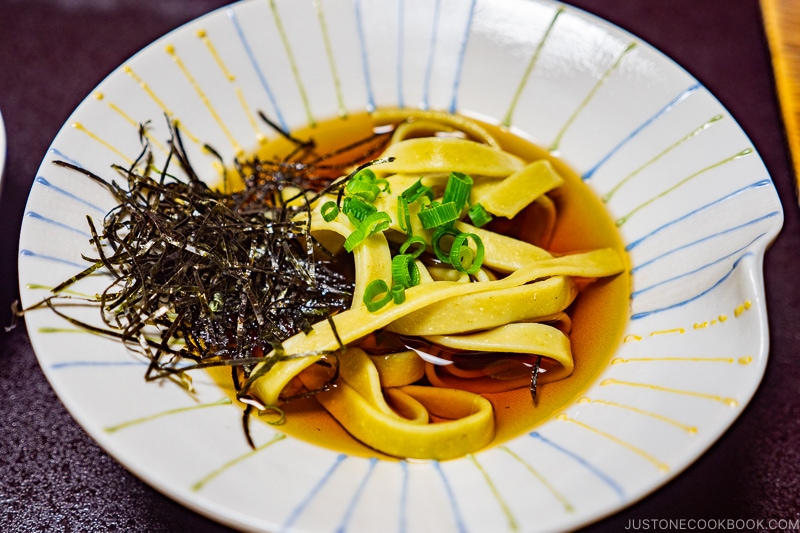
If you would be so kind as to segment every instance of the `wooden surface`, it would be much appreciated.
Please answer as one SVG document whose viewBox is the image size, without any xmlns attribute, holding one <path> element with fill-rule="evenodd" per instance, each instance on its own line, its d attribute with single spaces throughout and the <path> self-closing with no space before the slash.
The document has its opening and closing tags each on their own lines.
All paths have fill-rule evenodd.
<svg viewBox="0 0 800 533">
<path fill-rule="evenodd" d="M 766 36 L 771 54 L 777 92 L 793 164 L 796 183 L 800 186 L 800 3 L 795 0 L 760 0 Z"/>
</svg>

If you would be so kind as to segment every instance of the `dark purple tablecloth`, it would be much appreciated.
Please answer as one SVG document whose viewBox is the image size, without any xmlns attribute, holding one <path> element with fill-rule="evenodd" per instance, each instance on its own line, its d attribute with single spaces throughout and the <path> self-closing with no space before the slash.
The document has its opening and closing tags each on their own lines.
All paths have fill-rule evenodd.
<svg viewBox="0 0 800 533">
<path fill-rule="evenodd" d="M 796 274 L 800 251 L 797 198 L 773 83 L 770 61 L 757 0 L 576 0 L 569 2 L 612 21 L 665 52 L 706 85 L 736 117 L 764 159 L 784 203 L 786 222 L 781 234 L 766 256 L 765 274 L 772 346 L 768 368 L 761 388 L 741 417 L 701 459 L 663 488 L 624 511 L 589 527 L 588 531 L 613 531 L 643 525 L 639 520 L 707 518 L 720 519 L 800 519 L 800 277 Z M 0 107 L 7 127 L 8 153 L 0 211 L 0 326 L 10 322 L 9 304 L 17 297 L 17 238 L 28 190 L 49 144 L 70 113 L 103 77 L 142 47 L 173 28 L 223 4 L 223 0 L 1 0 L 0 5 Z M 184 508 L 151 489 L 106 455 L 71 418 L 54 394 L 38 366 L 23 326 L 0 335 L 0 531 L 224 531 L 228 530 Z"/>
</svg>

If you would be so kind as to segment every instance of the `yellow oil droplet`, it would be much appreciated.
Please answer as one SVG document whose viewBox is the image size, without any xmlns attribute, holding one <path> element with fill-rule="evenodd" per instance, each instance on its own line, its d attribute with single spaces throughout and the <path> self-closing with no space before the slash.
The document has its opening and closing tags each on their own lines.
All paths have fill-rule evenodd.
<svg viewBox="0 0 800 533">
<path fill-rule="evenodd" d="M 140 87 L 162 110 L 166 115 L 174 120 L 176 126 L 177 128 L 179 122 L 177 118 L 175 118 L 172 112 L 147 84 L 134 72 L 130 66 L 126 65 L 121 69 L 133 79 Z M 200 143 L 199 139 L 194 135 L 184 126 L 182 126 L 181 130 L 184 135 L 196 144 Z"/>
<path fill-rule="evenodd" d="M 269 4 L 272 12 L 276 28 L 283 44 L 284 56 L 288 61 L 292 73 L 294 78 L 298 94 L 305 110 L 309 127 L 314 128 L 318 125 L 311 111 L 310 104 L 300 72 L 286 31 L 274 0 L 269 0 Z"/>
<path fill-rule="evenodd" d="M 200 99 L 203 103 L 233 147 L 234 153 L 239 154 L 244 152 L 233 136 L 216 110 L 207 96 L 178 55 L 175 51 L 175 47 L 171 44 L 165 45 L 165 50 L 171 57 L 173 61 L 191 85 Z"/>
<path fill-rule="evenodd" d="M 675 328 L 671 329 L 654 331 L 650 333 L 650 337 L 655 336 L 678 333 L 679 334 L 684 334 L 686 329 L 682 328 Z"/>
<path fill-rule="evenodd" d="M 695 330 L 700 329 L 704 329 L 708 327 L 709 327 L 709 323 L 707 321 L 705 322 L 699 323 L 695 323 L 693 327 Z"/>
<path fill-rule="evenodd" d="M 630 359 L 618 358 L 612 360 L 612 364 L 618 364 L 640 362 L 715 362 L 732 363 L 735 361 L 731 358 L 717 357 L 639 357 Z"/>
<path fill-rule="evenodd" d="M 196 32 L 196 36 L 205 44 L 213 58 L 225 77 L 232 83 L 236 78 L 229 70 L 223 61 L 216 48 L 208 36 L 207 32 L 203 29 L 201 29 Z"/>
<path fill-rule="evenodd" d="M 727 315 L 720 315 L 718 318 L 719 322 L 724 323 L 722 322 L 726 322 L 728 318 Z"/>
<path fill-rule="evenodd" d="M 653 464 L 659 471 L 664 472 L 669 471 L 669 466 L 642 449 L 626 441 L 607 432 L 597 429 L 590 425 L 564 415 L 559 415 L 558 420 L 568 422 L 576 425 L 605 438 L 626 449 L 638 455 Z"/>
<path fill-rule="evenodd" d="M 751 356 L 743 356 L 738 359 L 739 364 L 746 365 L 752 363 L 753 359 Z"/>
<path fill-rule="evenodd" d="M 514 452 L 505 446 L 501 445 L 499 449 L 503 450 L 523 466 L 527 469 L 527 471 L 539 480 L 563 506 L 564 510 L 568 513 L 574 512 L 574 508 L 567 498 L 558 491 L 556 487 L 551 483 L 540 473 L 527 462 Z"/>
<path fill-rule="evenodd" d="M 344 104 L 340 79 L 330 40 L 326 18 L 320 0 L 314 0 L 314 5 L 326 52 L 330 69 L 332 75 L 337 99 L 338 107 L 337 115 L 341 118 L 347 118 L 347 112 Z"/>
<path fill-rule="evenodd" d="M 622 409 L 646 416 L 651 418 L 671 425 L 681 429 L 690 434 L 697 434 L 697 428 L 680 422 L 671 418 L 633 406 L 605 400 L 593 400 L 584 396 L 578 403 L 590 403 Z"/>
<path fill-rule="evenodd" d="M 81 122 L 75 122 L 71 124 L 73 128 L 85 134 L 100 144 L 104 146 L 115 153 L 121 158 L 130 164 L 134 163 L 130 158 L 125 155 L 122 151 L 115 147 L 105 140 L 96 134 L 85 127 Z"/>
<path fill-rule="evenodd" d="M 77 328 L 72 329 L 68 328 L 41 327 L 43 328 L 38 328 L 39 332 L 44 334 L 63 333 L 85 333 L 85 331 Z"/>
<path fill-rule="evenodd" d="M 109 101 L 108 106 L 136 129 L 140 131 L 140 123 L 136 121 L 115 104 L 110 102 Z M 150 132 L 148 128 L 144 128 L 142 131 L 145 136 L 149 139 L 149 141 L 166 155 L 167 151 L 163 144 Z"/>
<path fill-rule="evenodd" d="M 140 122 L 136 121 L 118 106 L 112 102 L 107 102 L 107 106 L 121 117 L 139 132 L 140 129 Z M 160 150 L 166 154 L 166 151 L 163 145 L 145 128 L 142 132 L 150 141 L 154 145 Z M 96 100 L 101 101 L 105 100 L 105 95 L 101 92 L 98 91 L 92 94 Z"/>
<path fill-rule="evenodd" d="M 752 307 L 752 303 L 750 300 L 746 300 L 744 303 L 736 307 L 734 314 L 737 318 L 738 317 L 746 311 L 748 310 Z"/>
<path fill-rule="evenodd" d="M 623 340 L 624 343 L 635 341 L 637 342 L 642 340 L 642 337 L 638 335 L 632 334 L 625 336 Z"/>
<path fill-rule="evenodd" d="M 602 381 L 599 385 L 604 386 L 616 385 L 634 387 L 645 388 L 662 392 L 687 396 L 711 400 L 720 402 L 732 407 L 737 407 L 738 403 L 735 399 L 727 398 L 712 394 L 673 388 L 652 384 L 644 383 L 623 381 L 612 378 L 609 378 Z"/>
<path fill-rule="evenodd" d="M 196 482 L 191 486 L 191 490 L 195 492 L 199 491 L 212 480 L 222 473 L 243 461 L 262 451 L 285 438 L 285 435 L 281 433 L 276 433 L 272 438 L 272 439 L 240 456 L 234 458 L 208 474 Z"/>
<path fill-rule="evenodd" d="M 189 131 L 181 120 L 173 117 L 175 127 L 180 129 L 182 133 L 186 134 L 191 140 L 197 144 L 200 144 L 200 140 L 195 136 L 189 132 Z M 205 153 L 210 153 L 206 145 L 203 145 L 202 148 Z M 173 116 L 170 114 L 171 118 Z"/>
<path fill-rule="evenodd" d="M 256 135 L 259 145 L 263 145 L 267 143 L 267 137 L 261 132 L 257 121 L 249 105 L 241 88 L 237 86 L 236 93 L 241 106 L 245 113 L 250 124 Z"/>
</svg>

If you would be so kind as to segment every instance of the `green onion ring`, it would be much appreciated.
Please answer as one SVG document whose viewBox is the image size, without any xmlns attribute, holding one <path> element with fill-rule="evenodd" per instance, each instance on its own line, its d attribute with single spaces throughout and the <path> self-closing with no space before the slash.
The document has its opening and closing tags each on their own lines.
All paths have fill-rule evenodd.
<svg viewBox="0 0 800 533">
<path fill-rule="evenodd" d="M 441 261 L 445 263 L 450 263 L 449 251 L 445 252 L 442 248 L 440 243 L 441 239 L 447 235 L 455 237 L 461 233 L 461 232 L 453 227 L 448 225 L 449 226 L 439 226 L 434 232 L 431 238 L 431 243 L 436 257 Z"/>
<path fill-rule="evenodd" d="M 397 199 L 397 210 L 398 224 L 401 230 L 405 232 L 406 234 L 411 235 L 412 231 L 409 208 L 407 199 L 400 195 Z"/>
<path fill-rule="evenodd" d="M 470 207 L 467 214 L 472 222 L 476 227 L 481 227 L 483 226 L 492 220 L 492 216 L 479 202 Z"/>
<path fill-rule="evenodd" d="M 471 233 L 459 233 L 454 240 L 449 255 L 449 260 L 454 269 L 471 275 L 476 273 L 480 268 L 482 264 L 484 256 L 484 246 L 481 239 L 475 234 Z M 468 238 L 472 240 L 476 247 L 475 253 L 468 246 L 467 242 Z M 469 261 L 466 265 L 464 260 L 466 256 L 464 252 L 465 247 L 469 252 Z"/>
<path fill-rule="evenodd" d="M 327 222 L 331 222 L 333 220 L 338 216 L 339 212 L 339 208 L 334 201 L 329 201 L 321 206 L 320 211 L 324 220 Z"/>
<path fill-rule="evenodd" d="M 430 204 L 430 206 L 423 209 L 418 213 L 419 218 L 424 228 L 429 229 L 445 225 L 458 219 L 461 212 L 453 201 L 440 204 L 436 203 Z"/>
<path fill-rule="evenodd" d="M 392 258 L 392 278 L 395 285 L 400 285 L 405 288 L 414 286 L 420 284 L 420 272 L 413 256 L 409 254 L 400 254 Z"/>
<path fill-rule="evenodd" d="M 344 247 L 349 253 L 363 240 L 372 235 L 387 230 L 391 223 L 391 218 L 386 212 L 376 212 L 366 217 L 350 235 L 346 239 L 344 243 Z"/>
<path fill-rule="evenodd" d="M 373 183 L 361 180 L 350 180 L 346 186 L 346 191 L 349 195 L 358 197 L 369 203 L 373 203 L 381 191 L 379 187 Z"/>
<path fill-rule="evenodd" d="M 400 194 L 410 203 L 412 203 L 425 195 L 429 200 L 433 200 L 433 193 L 431 188 L 422 184 L 421 178 L 411 186 Z"/>
<path fill-rule="evenodd" d="M 396 304 L 401 304 L 406 300 L 405 292 L 405 288 L 401 285 L 397 284 L 392 287 L 390 292 L 392 297 L 393 302 Z"/>
<path fill-rule="evenodd" d="M 389 303 L 393 299 L 393 295 L 385 281 L 381 279 L 375 279 L 367 285 L 364 292 L 363 301 L 369 312 L 377 311 Z M 376 298 L 380 296 L 377 300 Z"/>
<path fill-rule="evenodd" d="M 370 215 L 376 212 L 377 208 L 373 205 L 363 200 L 362 198 L 353 196 L 346 196 L 343 201 L 342 207 L 342 211 L 350 220 L 355 225 L 357 225 L 365 220 Z"/>
<path fill-rule="evenodd" d="M 422 237 L 418 236 L 409 236 L 399 248 L 399 253 L 404 254 L 408 253 L 409 254 L 416 259 L 425 251 L 426 245 L 426 241 Z M 409 249 L 413 247 L 413 248 L 409 253 Z"/>
<path fill-rule="evenodd" d="M 450 174 L 443 196 L 443 203 L 454 202 L 456 207 L 460 211 L 466 205 L 469 199 L 473 183 L 472 178 L 468 175 L 455 171 Z"/>
</svg>

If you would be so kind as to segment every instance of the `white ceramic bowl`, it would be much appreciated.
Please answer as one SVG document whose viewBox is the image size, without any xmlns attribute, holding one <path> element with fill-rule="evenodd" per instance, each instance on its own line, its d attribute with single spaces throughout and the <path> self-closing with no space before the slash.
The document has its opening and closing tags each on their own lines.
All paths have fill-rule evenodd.
<svg viewBox="0 0 800 533">
<path fill-rule="evenodd" d="M 48 310 L 26 316 L 32 342 L 45 374 L 70 412 L 103 448 L 143 480 L 188 507 L 237 528 L 270 531 L 537 531 L 575 528 L 627 506 L 669 480 L 702 454 L 739 415 L 759 384 L 768 356 L 768 332 L 762 280 L 762 254 L 782 226 L 782 210 L 768 173 L 734 118 L 691 76 L 640 39 L 583 12 L 546 0 L 407 0 L 395 3 L 362 0 L 242 1 L 198 19 L 155 42 L 114 71 L 74 112 L 53 142 L 31 191 L 21 234 L 19 266 L 23 304 L 29 305 L 84 266 L 79 254 L 90 253 L 84 215 L 100 218 L 112 204 L 97 186 L 50 162 L 61 158 L 106 176 L 112 163 L 124 163 L 140 152 L 136 123 L 151 120 L 153 139 L 166 140 L 165 113 L 179 119 L 186 129 L 188 154 L 202 176 L 214 176 L 214 159 L 203 153 L 199 139 L 215 147 L 229 161 L 238 149 L 253 150 L 266 131 L 252 119 L 259 108 L 290 130 L 331 117 L 386 106 L 443 109 L 506 125 L 519 134 L 559 153 L 600 197 L 612 193 L 606 205 L 619 226 L 632 261 L 630 315 L 623 342 L 594 385 L 555 417 L 515 440 L 460 460 L 418 463 L 371 460 L 330 451 L 281 434 L 264 423 L 253 427 L 259 451 L 251 452 L 240 435 L 241 408 L 218 400 L 224 396 L 211 380 L 198 379 L 196 398 L 169 383 L 145 384 L 142 364 L 115 342 L 73 330 Z"/>
</svg>

